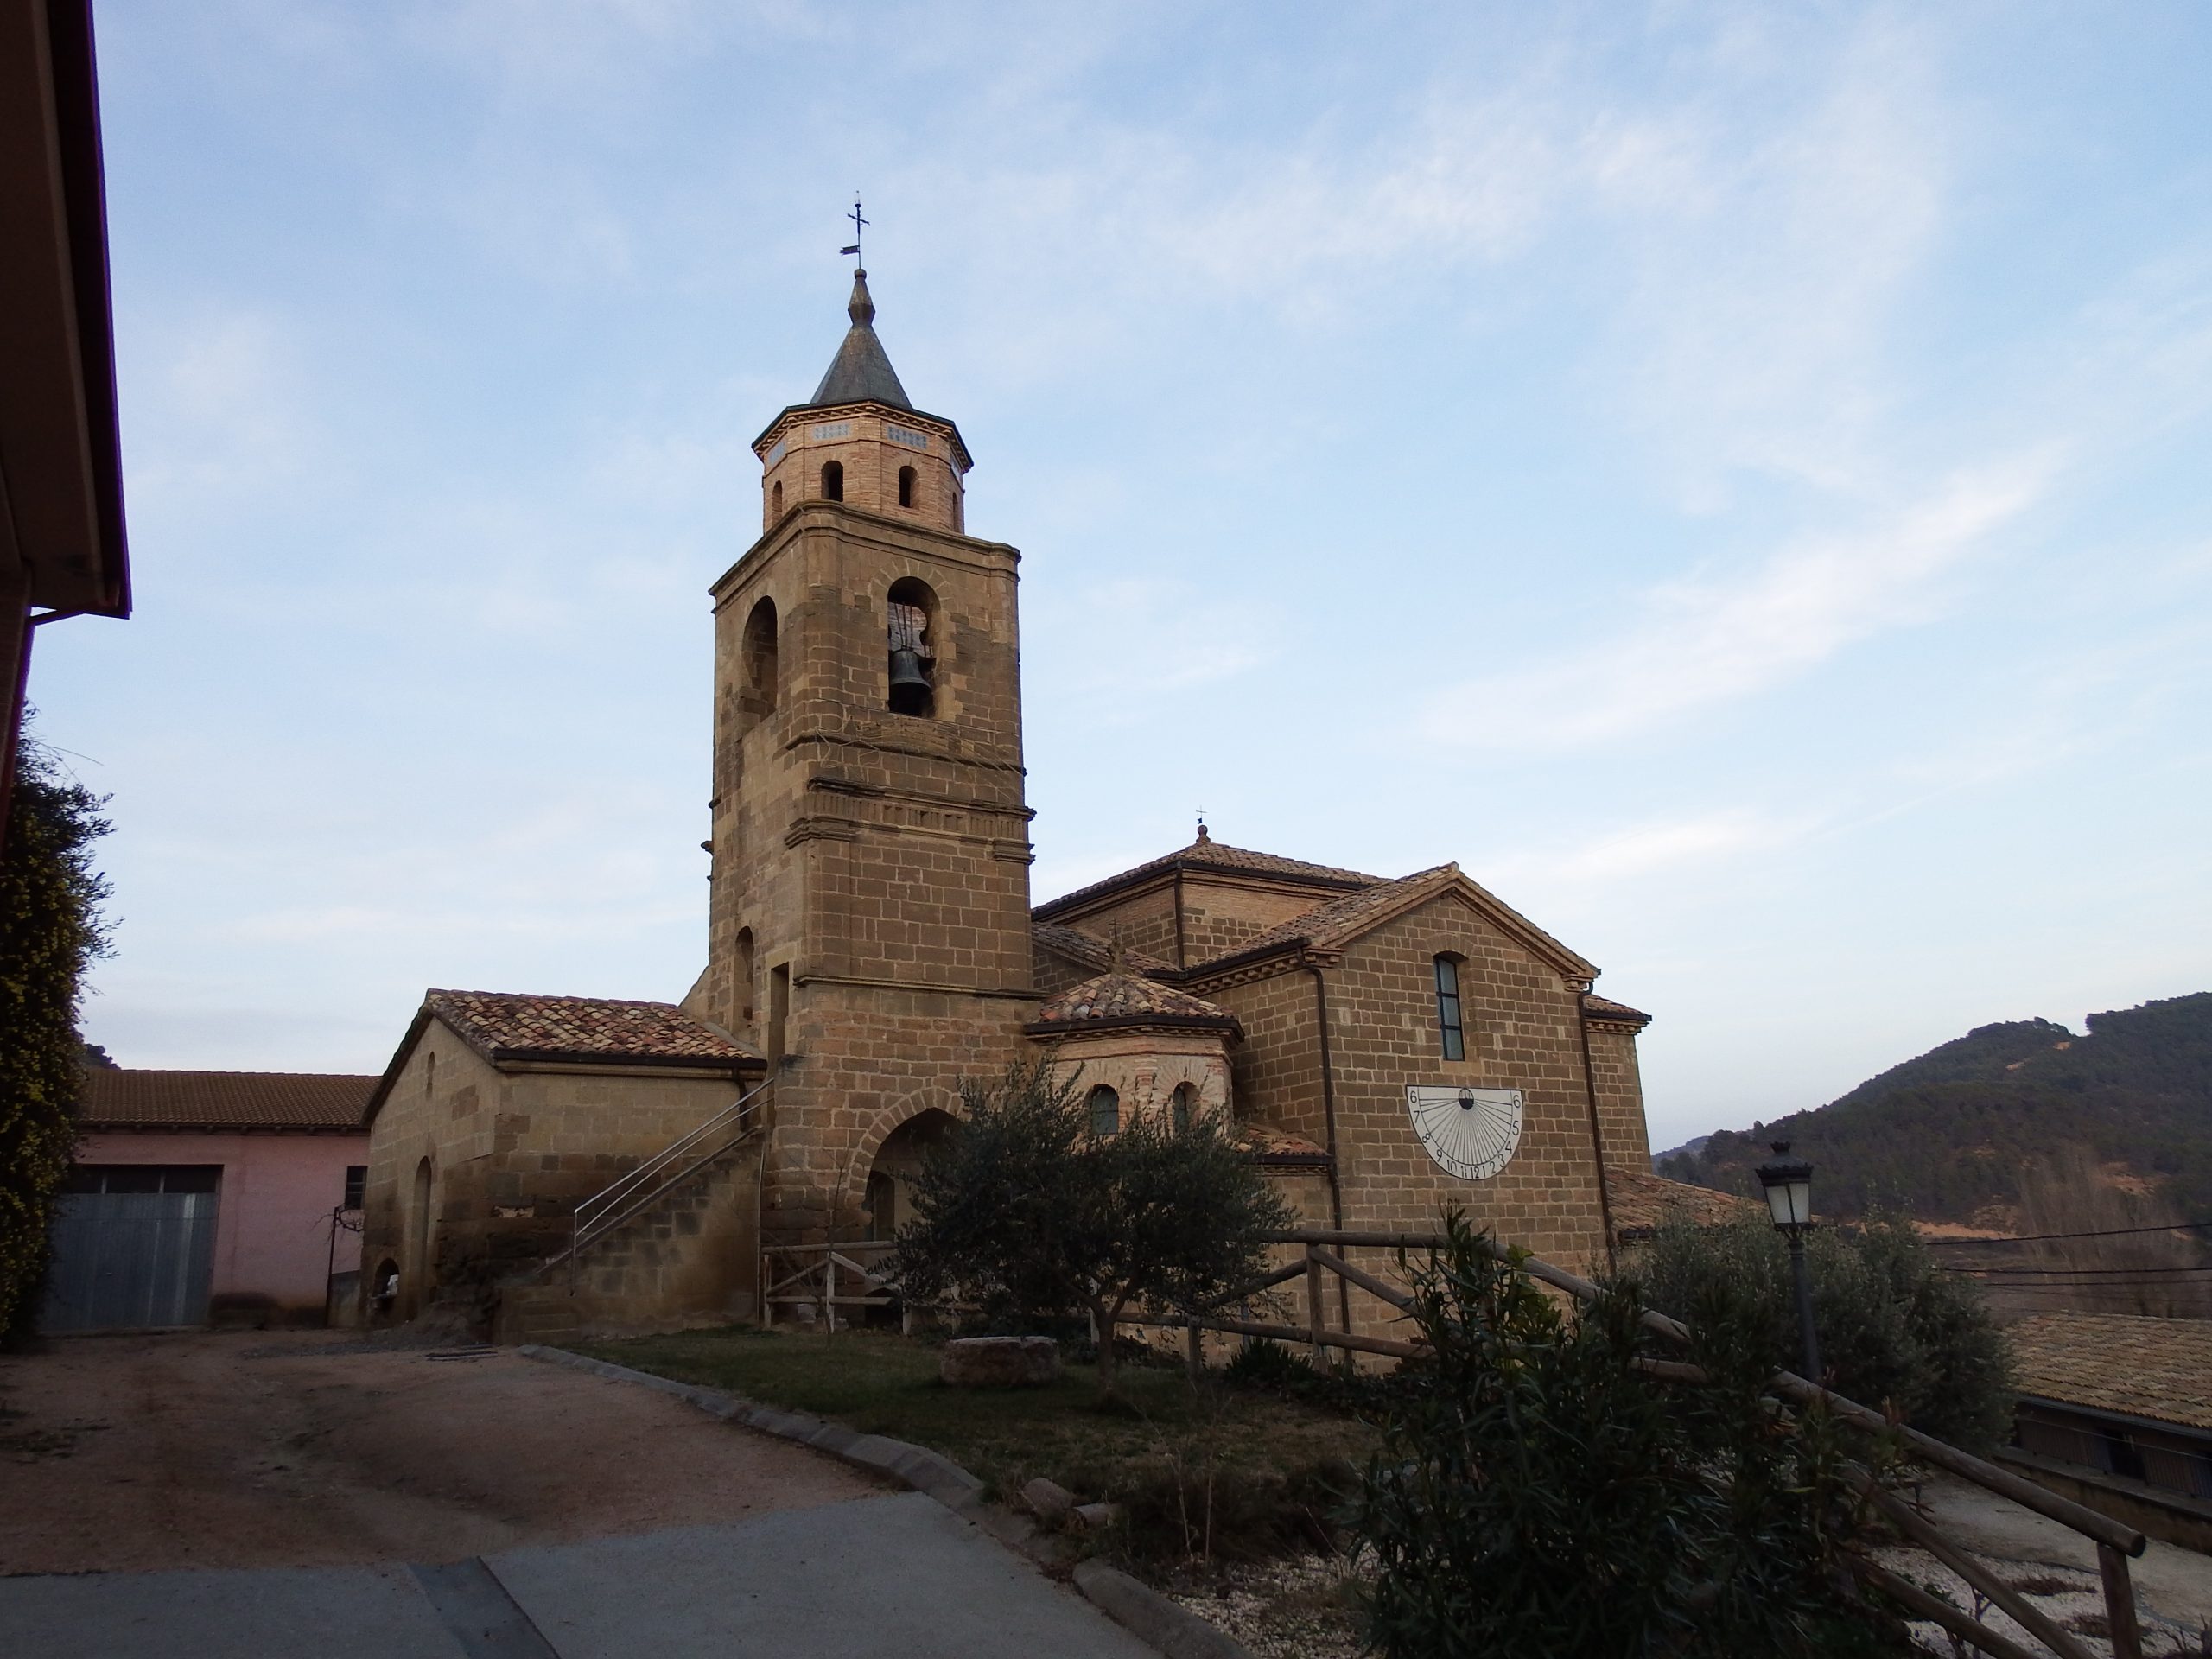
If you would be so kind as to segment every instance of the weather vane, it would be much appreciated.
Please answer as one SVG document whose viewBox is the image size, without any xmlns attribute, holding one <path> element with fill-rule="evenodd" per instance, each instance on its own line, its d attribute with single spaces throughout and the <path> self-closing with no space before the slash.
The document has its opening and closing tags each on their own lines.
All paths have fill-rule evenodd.
<svg viewBox="0 0 2212 1659">
<path fill-rule="evenodd" d="M 858 267 L 861 256 L 861 228 L 868 223 L 861 215 L 861 203 L 856 190 L 855 207 L 851 213 L 845 216 L 852 220 L 855 227 L 854 244 L 841 248 L 841 254 L 855 257 Z"/>
</svg>

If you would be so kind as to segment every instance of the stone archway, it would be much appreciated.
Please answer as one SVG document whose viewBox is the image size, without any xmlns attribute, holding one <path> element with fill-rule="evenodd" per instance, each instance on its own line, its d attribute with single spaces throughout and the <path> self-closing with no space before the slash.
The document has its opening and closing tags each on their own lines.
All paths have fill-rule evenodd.
<svg viewBox="0 0 2212 1659">
<path fill-rule="evenodd" d="M 912 1217 L 911 1186 L 926 1154 L 941 1141 L 958 1120 L 940 1108 L 928 1107 L 902 1120 L 878 1143 L 870 1163 L 861 1198 L 870 1238 L 888 1239 Z"/>
</svg>

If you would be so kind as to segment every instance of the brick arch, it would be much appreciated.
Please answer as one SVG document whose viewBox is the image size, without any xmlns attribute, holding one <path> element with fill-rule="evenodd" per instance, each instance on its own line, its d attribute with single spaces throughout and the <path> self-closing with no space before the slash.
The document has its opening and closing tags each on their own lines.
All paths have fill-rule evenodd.
<svg viewBox="0 0 2212 1659">
<path fill-rule="evenodd" d="M 865 1196 L 867 1181 L 884 1143 L 906 1125 L 934 1113 L 955 1122 L 961 1117 L 957 1095 L 950 1108 L 943 1103 L 943 1095 L 934 1089 L 917 1088 L 881 1114 L 875 1123 L 854 1145 L 853 1155 L 833 1198 L 838 1207 L 858 1204 Z"/>
</svg>

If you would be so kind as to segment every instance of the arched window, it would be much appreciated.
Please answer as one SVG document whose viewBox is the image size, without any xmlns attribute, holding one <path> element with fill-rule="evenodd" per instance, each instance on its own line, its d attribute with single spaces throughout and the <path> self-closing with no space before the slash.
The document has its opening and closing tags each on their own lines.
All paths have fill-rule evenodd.
<svg viewBox="0 0 2212 1659">
<path fill-rule="evenodd" d="M 1120 1126 L 1119 1094 L 1109 1086 L 1100 1084 L 1091 1089 L 1087 1097 L 1090 1133 L 1095 1136 L 1104 1137 L 1117 1135 Z"/>
<path fill-rule="evenodd" d="M 1172 1128 L 1176 1134 L 1186 1133 L 1191 1125 L 1196 1098 L 1196 1091 L 1192 1084 L 1186 1081 L 1176 1085 L 1170 1097 L 1170 1116 Z"/>
<path fill-rule="evenodd" d="M 772 486 L 771 499 L 771 519 L 781 518 L 784 505 L 784 486 L 779 479 Z"/>
<path fill-rule="evenodd" d="M 1438 955 L 1434 959 L 1435 988 L 1442 1058 L 1447 1060 L 1464 1060 L 1465 1055 L 1460 993 L 1457 959 L 1449 955 Z"/>
<path fill-rule="evenodd" d="M 755 1018 L 755 945 L 751 929 L 741 929 L 737 937 L 736 969 L 738 982 L 734 988 L 741 1028 L 749 1032 Z"/>
<path fill-rule="evenodd" d="M 888 691 L 887 706 L 894 713 L 927 717 L 935 715 L 936 646 L 933 626 L 937 603 L 933 592 L 920 580 L 908 576 L 892 583 L 887 597 Z"/>
<path fill-rule="evenodd" d="M 743 660 L 747 688 L 756 701 L 756 710 L 765 713 L 774 709 L 778 696 L 778 617 L 773 600 L 765 596 L 757 601 L 749 614 L 743 634 Z"/>
<path fill-rule="evenodd" d="M 821 471 L 822 496 L 823 499 L 841 503 L 844 498 L 844 475 L 842 463 L 835 461 L 823 462 Z"/>
<path fill-rule="evenodd" d="M 902 466 L 898 472 L 898 505 L 903 508 L 911 508 L 915 505 L 917 477 L 916 470 L 912 466 Z"/>
</svg>

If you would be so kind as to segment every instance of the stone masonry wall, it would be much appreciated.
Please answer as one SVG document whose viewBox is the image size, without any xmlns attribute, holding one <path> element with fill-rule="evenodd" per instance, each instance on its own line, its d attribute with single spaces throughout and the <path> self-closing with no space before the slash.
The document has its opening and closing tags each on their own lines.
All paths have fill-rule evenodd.
<svg viewBox="0 0 2212 1659">
<path fill-rule="evenodd" d="M 363 1242 L 364 1282 L 371 1284 L 382 1261 L 398 1262 L 403 1288 L 398 1313 L 410 1318 L 436 1300 L 476 1307 L 496 1285 L 567 1245 L 574 1206 L 733 1103 L 742 1087 L 728 1077 L 634 1072 L 620 1067 L 499 1072 L 439 1022 L 433 1020 L 416 1045 L 371 1129 Z M 413 1207 L 416 1170 L 425 1158 L 432 1168 L 428 1261 L 417 1253 L 423 1230 Z M 752 1284 L 750 1254 L 715 1269 L 725 1276 L 715 1305 Z"/>
<path fill-rule="evenodd" d="M 1600 1125 L 1608 1166 L 1647 1173 L 1651 1167 L 1651 1156 L 1638 1067 L 1636 1029 L 1624 1024 L 1592 1022 L 1588 1030 L 1592 1073 L 1598 1094 Z"/>
</svg>

